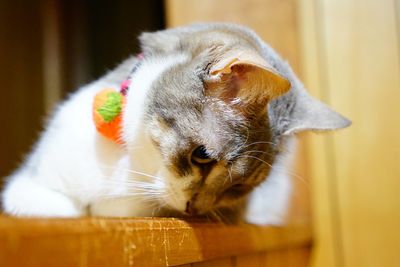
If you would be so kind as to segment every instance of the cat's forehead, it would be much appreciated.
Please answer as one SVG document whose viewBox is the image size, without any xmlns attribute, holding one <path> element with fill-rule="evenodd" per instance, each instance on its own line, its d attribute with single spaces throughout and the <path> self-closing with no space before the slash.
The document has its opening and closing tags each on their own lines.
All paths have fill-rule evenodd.
<svg viewBox="0 0 400 267">
<path fill-rule="evenodd" d="M 185 122 L 185 119 L 191 120 L 198 119 L 199 113 L 201 113 L 205 99 L 204 88 L 203 83 L 200 76 L 193 65 L 191 60 L 187 60 L 185 61 L 181 61 L 176 64 L 171 65 L 161 74 L 157 78 L 152 85 L 151 91 L 149 94 L 149 111 L 158 115 L 167 121 L 171 119 L 179 118 L 181 122 Z"/>
<path fill-rule="evenodd" d="M 171 55 L 165 56 L 157 56 L 145 57 L 140 63 L 140 64 L 132 74 L 131 77 L 131 83 L 126 97 L 127 103 L 125 107 L 123 124 L 124 129 L 124 139 L 129 140 L 135 136 L 136 136 L 137 131 L 141 126 L 142 115 L 145 115 L 146 110 L 148 110 L 150 102 L 152 89 L 155 83 L 159 80 L 163 73 L 173 66 L 186 61 L 188 57 L 184 54 Z"/>
<path fill-rule="evenodd" d="M 166 71 L 172 67 L 186 61 L 188 58 L 186 54 L 182 53 L 180 54 L 176 54 L 164 56 L 153 56 L 144 58 L 140 63 L 140 65 L 131 76 L 132 84 L 130 87 L 135 91 L 139 90 L 147 93 L 152 87 L 155 81 L 159 80 L 161 75 Z"/>
</svg>

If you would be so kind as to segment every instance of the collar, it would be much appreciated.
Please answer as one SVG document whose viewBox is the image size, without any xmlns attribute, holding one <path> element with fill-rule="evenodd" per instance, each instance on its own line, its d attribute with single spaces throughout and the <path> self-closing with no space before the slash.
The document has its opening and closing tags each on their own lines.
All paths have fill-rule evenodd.
<svg viewBox="0 0 400 267">
<path fill-rule="evenodd" d="M 144 54 L 142 53 L 140 53 L 136 55 L 136 59 L 137 59 L 136 63 L 131 70 L 126 80 L 123 81 L 120 86 L 120 93 L 124 96 L 126 96 L 127 93 L 131 84 L 131 78 L 133 74 L 137 69 L 144 58 Z"/>
</svg>

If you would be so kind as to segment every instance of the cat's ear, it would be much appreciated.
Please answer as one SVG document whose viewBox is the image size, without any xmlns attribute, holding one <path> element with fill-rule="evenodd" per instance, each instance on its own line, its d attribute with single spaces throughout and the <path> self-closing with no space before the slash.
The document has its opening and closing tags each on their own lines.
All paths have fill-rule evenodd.
<svg viewBox="0 0 400 267">
<path fill-rule="evenodd" d="M 246 50 L 242 51 L 233 51 L 226 53 L 217 61 L 212 64 L 209 69 L 209 81 L 207 84 L 207 90 L 209 94 L 221 98 L 226 101 L 240 102 L 245 105 L 258 104 L 265 105 L 271 100 L 289 91 L 291 85 L 289 81 L 275 70 L 270 64 L 255 52 L 251 50 Z"/>
<path fill-rule="evenodd" d="M 315 131 L 326 131 L 335 130 L 347 127 L 351 125 L 351 121 L 346 118 L 329 107 L 323 103 L 307 94 L 305 91 L 299 91 L 296 97 L 296 101 L 290 116 L 289 123 L 285 128 L 283 135 L 290 135 L 299 132 L 308 130 Z"/>
</svg>

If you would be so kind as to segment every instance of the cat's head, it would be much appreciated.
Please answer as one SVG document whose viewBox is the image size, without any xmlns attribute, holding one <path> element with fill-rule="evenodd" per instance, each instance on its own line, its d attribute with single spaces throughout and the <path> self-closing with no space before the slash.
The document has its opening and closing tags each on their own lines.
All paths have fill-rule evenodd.
<svg viewBox="0 0 400 267">
<path fill-rule="evenodd" d="M 268 62 L 254 44 L 242 36 L 230 33 L 206 32 L 201 33 L 201 39 L 188 41 L 183 41 L 175 35 L 165 36 L 164 32 L 142 35 L 142 44 L 146 58 L 138 69 L 138 73 L 146 73 L 149 87 L 143 120 L 143 131 L 148 138 L 160 160 L 156 174 L 164 180 L 163 187 L 165 193 L 161 201 L 166 203 L 169 208 L 187 214 L 204 214 L 215 209 L 232 207 L 244 199 L 252 189 L 265 180 L 282 148 L 282 140 L 286 136 L 302 130 L 330 130 L 348 126 L 348 121 L 327 107 L 300 90 L 293 92 L 293 77 L 286 77 Z M 162 43 L 154 48 L 157 42 Z M 174 46 L 174 41 L 180 44 Z"/>
</svg>

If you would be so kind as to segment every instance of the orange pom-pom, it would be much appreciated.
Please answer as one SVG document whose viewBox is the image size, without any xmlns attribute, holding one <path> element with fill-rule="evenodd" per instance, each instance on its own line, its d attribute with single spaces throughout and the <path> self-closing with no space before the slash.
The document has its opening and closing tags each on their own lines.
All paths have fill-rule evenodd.
<svg viewBox="0 0 400 267">
<path fill-rule="evenodd" d="M 122 114 L 124 106 L 126 101 L 124 96 L 120 93 L 113 89 L 104 89 L 95 95 L 93 103 L 93 118 L 95 126 L 98 132 L 107 138 L 119 144 L 124 143 L 121 139 L 122 125 Z"/>
</svg>

